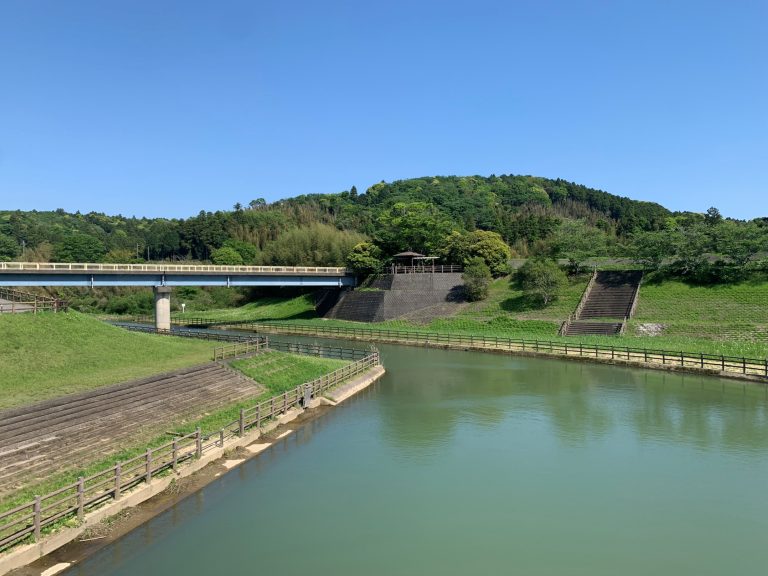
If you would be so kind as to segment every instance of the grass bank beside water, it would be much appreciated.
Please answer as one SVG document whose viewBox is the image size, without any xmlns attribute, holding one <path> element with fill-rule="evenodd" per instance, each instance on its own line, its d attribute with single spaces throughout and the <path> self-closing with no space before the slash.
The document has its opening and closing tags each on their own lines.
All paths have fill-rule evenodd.
<svg viewBox="0 0 768 576">
<path fill-rule="evenodd" d="M 573 343 L 594 344 L 721 355 L 740 357 L 768 358 L 768 281 L 759 281 L 712 287 L 693 286 L 675 281 L 654 282 L 650 277 L 641 287 L 636 317 L 630 321 L 627 334 L 621 337 L 580 336 L 576 337 L 559 337 L 558 331 L 561 324 L 575 308 L 589 280 L 589 273 L 571 278 L 562 296 L 550 306 L 541 309 L 505 277 L 492 282 L 489 296 L 485 301 L 465 304 L 453 315 L 424 323 L 396 320 L 374 323 L 362 323 L 318 318 L 314 312 L 312 297 L 306 296 L 281 300 L 274 298 L 257 301 L 237 309 L 215 310 L 187 316 L 222 321 L 285 322 L 333 327 L 436 332 L 443 334 L 455 334 L 526 339 L 539 339 Z M 655 336 L 643 335 L 647 324 L 661 324 L 661 333 Z"/>
<path fill-rule="evenodd" d="M 0 410 L 44 400 L 50 398 L 153 375 L 211 361 L 214 342 L 131 332 L 106 324 L 86 315 L 74 312 L 63 313 L 19 314 L 0 314 Z"/>
<path fill-rule="evenodd" d="M 231 365 L 267 388 L 267 398 L 290 390 L 302 383 L 308 382 L 339 369 L 351 362 L 344 360 L 297 355 L 278 351 L 270 351 L 244 359 L 232 361 Z"/>
<path fill-rule="evenodd" d="M 329 373 L 350 363 L 350 361 L 315 357 L 274 351 L 270 351 L 256 356 L 235 361 L 232 365 L 265 387 L 265 392 L 256 398 L 234 404 L 198 419 L 166 427 L 168 431 L 180 435 L 189 434 L 200 428 L 204 434 L 211 434 L 239 419 L 240 409 L 254 406 L 258 402 L 277 396 L 302 384 Z M 155 448 L 168 443 L 173 438 L 169 433 L 157 436 L 147 437 L 136 436 L 134 442 L 114 454 L 83 467 L 64 471 L 48 479 L 44 482 L 24 487 L 0 503 L 0 512 L 32 500 L 36 495 L 48 493 L 75 482 L 80 477 L 87 477 L 112 467 L 118 462 L 125 461 L 142 454 L 149 448 Z"/>
</svg>

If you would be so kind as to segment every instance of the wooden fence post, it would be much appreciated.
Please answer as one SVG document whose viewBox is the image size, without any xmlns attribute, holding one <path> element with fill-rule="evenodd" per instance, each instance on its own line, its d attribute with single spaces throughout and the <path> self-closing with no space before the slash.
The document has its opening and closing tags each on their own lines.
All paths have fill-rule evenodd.
<svg viewBox="0 0 768 576">
<path fill-rule="evenodd" d="M 196 444 L 196 458 L 199 459 L 202 457 L 202 436 L 200 427 L 197 427 L 195 432 Z"/>
<path fill-rule="evenodd" d="M 244 408 L 240 408 L 239 419 L 239 436 L 242 437 L 244 436 L 245 420 L 244 412 Z"/>
<path fill-rule="evenodd" d="M 33 512 L 34 534 L 34 538 L 36 542 L 40 540 L 41 524 L 41 496 L 35 496 L 33 507 Z"/>
<path fill-rule="evenodd" d="M 121 464 L 122 463 L 118 462 L 115 467 L 115 476 L 114 499 L 119 500 L 121 496 Z"/>
<path fill-rule="evenodd" d="M 82 522 L 84 515 L 84 479 L 82 476 L 78 478 L 77 489 L 77 516 L 78 520 Z"/>
<path fill-rule="evenodd" d="M 219 432 L 219 444 L 222 449 L 224 446 L 224 430 L 222 427 Z"/>
<path fill-rule="evenodd" d="M 260 411 L 261 413 L 261 403 L 258 403 L 256 407 L 256 428 L 258 429 L 260 428 L 261 416 Z"/>
<path fill-rule="evenodd" d="M 176 471 L 178 459 L 178 443 L 176 438 L 174 438 L 172 445 L 172 469 L 175 473 Z"/>
<path fill-rule="evenodd" d="M 145 460 L 146 464 L 146 469 L 145 480 L 148 485 L 151 481 L 152 473 L 152 453 L 151 449 L 147 449 L 146 454 Z"/>
</svg>

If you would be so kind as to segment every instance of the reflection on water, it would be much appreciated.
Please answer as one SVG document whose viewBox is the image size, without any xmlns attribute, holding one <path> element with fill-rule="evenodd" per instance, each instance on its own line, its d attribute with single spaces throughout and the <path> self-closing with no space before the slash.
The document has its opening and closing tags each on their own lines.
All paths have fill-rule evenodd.
<svg viewBox="0 0 768 576">
<path fill-rule="evenodd" d="M 768 474 L 768 401 L 765 387 L 710 378 L 562 361 L 391 346 L 380 347 L 388 373 L 379 383 L 315 420 L 260 455 L 66 573 L 88 575 L 257 573 L 358 575 L 424 574 L 625 575 L 669 574 L 684 575 L 762 574 L 767 561 L 768 498 L 764 495 Z"/>
<path fill-rule="evenodd" d="M 768 453 L 768 416 L 765 386 L 705 377 L 575 362 L 480 354 L 459 354 L 449 362 L 439 362 L 445 351 L 383 346 L 384 365 L 396 364 L 396 374 L 388 376 L 388 385 L 382 389 L 380 403 L 384 436 L 400 450 L 412 451 L 422 458 L 433 448 L 449 442 L 459 424 L 491 426 L 501 423 L 509 414 L 524 413 L 545 419 L 562 442 L 582 444 L 611 432 L 617 426 L 630 426 L 640 440 L 691 444 L 700 448 L 717 447 L 741 452 L 750 447 L 758 456 Z"/>
</svg>

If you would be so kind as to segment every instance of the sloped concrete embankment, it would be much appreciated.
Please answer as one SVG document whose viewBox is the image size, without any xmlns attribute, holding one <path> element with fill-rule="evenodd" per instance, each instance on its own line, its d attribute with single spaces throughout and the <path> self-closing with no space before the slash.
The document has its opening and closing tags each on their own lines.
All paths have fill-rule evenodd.
<svg viewBox="0 0 768 576">
<path fill-rule="evenodd" d="M 411 313 L 440 305 L 457 305 L 463 301 L 463 281 L 459 273 L 421 273 L 413 274 L 385 275 L 378 278 L 372 284 L 373 290 L 361 290 L 348 292 L 342 295 L 339 301 L 324 317 L 329 318 L 365 322 L 377 322 L 397 318 Z M 445 310 L 441 308 L 441 313 L 445 315 Z"/>
</svg>

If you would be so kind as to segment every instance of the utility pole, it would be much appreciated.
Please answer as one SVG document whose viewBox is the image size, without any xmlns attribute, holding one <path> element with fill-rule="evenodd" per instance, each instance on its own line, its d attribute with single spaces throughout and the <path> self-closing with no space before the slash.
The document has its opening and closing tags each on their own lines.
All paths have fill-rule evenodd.
<svg viewBox="0 0 768 576">
<path fill-rule="evenodd" d="M 26 244 L 25 240 L 21 240 L 22 251 L 21 252 L 21 260 L 24 261 L 25 261 L 25 248 Z"/>
</svg>

